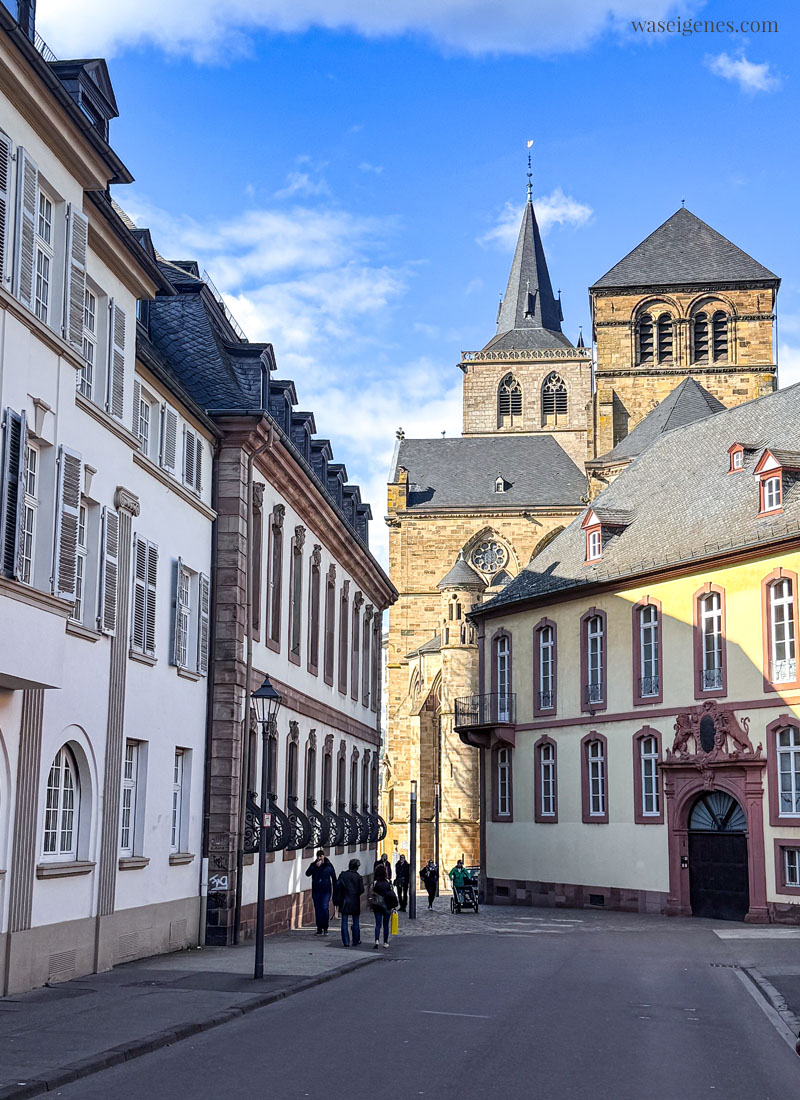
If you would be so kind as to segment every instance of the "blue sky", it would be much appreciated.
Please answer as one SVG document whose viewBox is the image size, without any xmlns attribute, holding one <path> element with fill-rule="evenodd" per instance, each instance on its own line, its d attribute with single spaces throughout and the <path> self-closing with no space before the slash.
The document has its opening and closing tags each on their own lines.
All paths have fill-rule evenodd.
<svg viewBox="0 0 800 1100">
<path fill-rule="evenodd" d="M 800 379 L 800 262 L 797 255 L 796 59 L 800 16 L 794 3 L 729 3 L 656 0 L 408 0 L 392 7 L 362 0 L 128 0 L 39 0 L 39 29 L 58 56 L 107 56 L 120 110 L 111 140 L 137 179 L 132 187 L 116 189 L 116 197 L 170 258 L 197 258 L 210 272 L 249 337 L 274 342 L 281 376 L 295 378 L 302 407 L 314 409 L 319 427 L 373 505 L 372 543 L 385 554 L 385 480 L 398 425 L 410 436 L 460 431 L 460 352 L 481 347 L 492 335 L 525 194 L 526 139 L 534 139 L 534 192 L 554 287 L 561 287 L 567 335 L 589 334 L 587 287 L 685 201 L 690 209 L 783 278 L 779 302 L 782 384 Z M 630 18 L 675 18 L 680 9 L 687 20 L 777 19 L 778 33 L 633 33 Z"/>
</svg>

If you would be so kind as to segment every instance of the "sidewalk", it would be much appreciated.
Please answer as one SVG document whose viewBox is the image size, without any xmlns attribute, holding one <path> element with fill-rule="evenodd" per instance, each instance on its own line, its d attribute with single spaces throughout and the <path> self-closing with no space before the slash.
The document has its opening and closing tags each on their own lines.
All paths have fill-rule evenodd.
<svg viewBox="0 0 800 1100">
<path fill-rule="evenodd" d="M 38 1096 L 57 1087 L 229 1021 L 265 1005 L 334 978 L 374 961 L 377 956 L 365 947 L 343 949 L 336 920 L 327 937 L 316 937 L 310 928 L 282 933 L 265 939 L 265 978 L 257 982 L 253 979 L 254 941 L 238 947 L 197 949 L 148 958 L 118 966 L 114 970 L 0 1000 L 0 1100 Z"/>
</svg>

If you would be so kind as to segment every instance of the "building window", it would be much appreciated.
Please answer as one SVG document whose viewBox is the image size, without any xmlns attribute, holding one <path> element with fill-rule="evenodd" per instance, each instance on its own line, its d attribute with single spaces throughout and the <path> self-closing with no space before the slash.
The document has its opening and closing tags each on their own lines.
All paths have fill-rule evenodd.
<svg viewBox="0 0 800 1100">
<path fill-rule="evenodd" d="M 672 319 L 669 314 L 664 313 L 659 316 L 657 324 L 658 363 L 668 363 L 673 361 L 673 324 Z"/>
<path fill-rule="evenodd" d="M 292 540 L 291 572 L 290 585 L 290 602 L 289 657 L 295 664 L 300 664 L 302 622 L 303 564 L 303 548 L 305 536 L 305 529 L 299 525 L 295 530 L 295 534 Z"/>
<path fill-rule="evenodd" d="M 508 818 L 511 814 L 511 751 L 507 748 L 500 748 L 496 754 L 497 818 Z"/>
<path fill-rule="evenodd" d="M 659 810 L 658 760 L 659 762 L 658 746 L 655 737 L 649 736 L 640 739 L 640 761 L 642 796 L 642 811 L 644 816 L 658 816 Z"/>
<path fill-rule="evenodd" d="M 290 738 L 287 745 L 287 804 L 289 799 L 297 800 L 298 794 L 298 776 L 299 772 L 298 763 L 299 748 L 296 740 Z"/>
<path fill-rule="evenodd" d="M 779 812 L 780 817 L 800 817 L 800 729 L 794 726 L 787 726 L 779 729 L 776 734 Z"/>
<path fill-rule="evenodd" d="M 728 319 L 725 313 L 721 311 L 718 311 L 713 314 L 712 321 L 712 347 L 713 359 L 715 362 L 728 360 Z"/>
<path fill-rule="evenodd" d="M 139 757 L 139 743 L 134 741 L 126 741 L 123 765 L 121 800 L 120 841 L 120 854 L 130 856 L 134 854 L 134 845 Z"/>
<path fill-rule="evenodd" d="M 64 860 L 75 860 L 77 856 L 80 785 L 76 761 L 70 749 L 65 744 L 55 756 L 48 775 L 44 820 L 43 855 Z"/>
<path fill-rule="evenodd" d="M 175 749 L 173 764 L 171 815 L 171 830 L 170 843 L 171 851 L 176 852 L 181 851 L 182 831 L 183 833 L 182 821 L 184 814 L 184 767 L 185 751 L 181 748 Z"/>
<path fill-rule="evenodd" d="M 587 563 L 599 560 L 602 554 L 602 539 L 600 527 L 595 527 L 586 531 L 586 559 Z"/>
<path fill-rule="evenodd" d="M 271 544 L 268 604 L 269 631 L 268 638 L 271 648 L 278 649 L 280 644 L 282 577 L 283 523 L 285 509 L 281 504 L 274 508 L 272 513 L 270 539 Z"/>
<path fill-rule="evenodd" d="M 511 684 L 511 654 L 510 639 L 507 634 L 502 634 L 495 640 L 495 667 L 494 672 L 496 696 L 496 711 L 497 721 L 505 723 L 511 721 L 511 700 L 510 696 Z"/>
<path fill-rule="evenodd" d="M 542 619 L 534 629 L 534 715 L 553 713 L 556 708 L 556 625 L 548 619 Z"/>
<path fill-rule="evenodd" d="M 744 467 L 744 452 L 742 447 L 738 445 L 734 445 L 729 449 L 730 461 L 729 472 L 741 471 Z"/>
<path fill-rule="evenodd" d="M 496 573 L 507 564 L 509 556 L 505 547 L 495 539 L 484 539 L 475 545 L 470 555 L 470 561 L 476 568 L 485 574 L 491 575 Z"/>
<path fill-rule="evenodd" d="M 306 755 L 305 788 L 305 808 L 309 808 L 313 806 L 316 798 L 316 749 L 312 743 L 308 744 Z"/>
<path fill-rule="evenodd" d="M 719 691 L 723 690 L 723 619 L 722 598 L 720 592 L 710 591 L 698 599 L 701 646 L 700 687 L 701 692 Z"/>
<path fill-rule="evenodd" d="M 582 740 L 583 767 L 582 784 L 583 808 L 583 823 L 604 823 L 608 821 L 607 770 L 607 739 L 593 732 Z"/>
<path fill-rule="evenodd" d="M 309 602 L 309 622 L 308 661 L 309 671 L 315 675 L 318 671 L 319 657 L 320 604 L 321 574 L 320 566 L 321 560 L 320 545 L 315 545 L 312 553 L 310 567 Z"/>
<path fill-rule="evenodd" d="M 795 682 L 797 677 L 795 643 L 795 618 L 792 580 L 787 577 L 783 577 L 768 584 L 768 608 L 769 676 L 771 683 L 776 684 Z"/>
<path fill-rule="evenodd" d="M 589 618 L 586 623 L 587 659 L 586 701 L 590 704 L 595 704 L 603 701 L 604 661 L 604 625 L 601 617 L 596 615 Z"/>
<path fill-rule="evenodd" d="M 639 640 L 640 648 L 641 672 L 639 688 L 641 698 L 658 696 L 660 692 L 659 673 L 659 618 L 657 608 L 651 604 L 640 609 L 639 617 L 640 625 L 640 636 Z"/>
<path fill-rule="evenodd" d="M 535 821 L 542 823 L 548 823 L 557 821 L 557 793 L 556 748 L 555 743 L 548 738 L 544 738 L 536 745 L 535 802 Z"/>
<path fill-rule="evenodd" d="M 696 315 L 694 319 L 693 332 L 693 339 L 692 358 L 695 363 L 708 363 L 708 357 L 709 338 L 708 327 L 708 319 L 706 314 L 702 312 Z"/>
<path fill-rule="evenodd" d="M 542 427 L 566 426 L 568 420 L 568 396 L 566 384 L 561 376 L 556 373 L 551 373 L 545 380 L 542 387 Z"/>
<path fill-rule="evenodd" d="M 351 653 L 350 690 L 351 698 L 357 702 L 359 694 L 361 625 L 360 620 L 360 610 L 363 600 L 362 592 L 357 592 L 353 603 L 351 629 Z"/>
<path fill-rule="evenodd" d="M 326 683 L 332 686 L 334 677 L 335 649 L 335 566 L 330 565 L 326 581 L 324 637 L 324 678 Z"/>
<path fill-rule="evenodd" d="M 653 325 L 652 317 L 649 313 L 645 313 L 640 318 L 638 324 L 638 362 L 641 364 L 652 363 L 654 359 L 654 348 Z"/>
<path fill-rule="evenodd" d="M 761 480 L 761 512 L 765 513 L 779 510 L 782 506 L 782 479 L 780 475 L 772 475 Z"/>
<path fill-rule="evenodd" d="M 54 262 L 53 233 L 53 205 L 51 199 L 40 189 L 38 199 L 37 236 L 36 243 L 36 265 L 34 305 L 36 316 L 46 324 L 51 318 L 52 269 Z"/>
<path fill-rule="evenodd" d="M 348 631 L 349 609 L 349 581 L 345 581 L 342 587 L 340 599 L 338 643 L 338 689 L 340 693 L 346 694 L 348 677 Z"/>
<path fill-rule="evenodd" d="M 134 564 L 131 643 L 132 650 L 151 657 L 155 656 L 158 548 L 152 543 L 137 536 L 134 540 Z"/>
<path fill-rule="evenodd" d="M 96 360 L 97 342 L 97 302 L 96 295 L 87 288 L 84 293 L 84 306 L 82 344 L 83 363 L 78 375 L 78 390 L 89 400 L 93 400 L 94 384 L 94 372 Z"/>
<path fill-rule="evenodd" d="M 40 451 L 36 445 L 28 442 L 25 448 L 25 455 L 23 485 L 23 504 L 22 521 L 20 529 L 20 541 L 19 574 L 21 582 L 33 586 L 35 576 L 34 567 L 37 519 L 39 503 Z"/>
<path fill-rule="evenodd" d="M 87 533 L 88 511 L 86 503 L 81 501 L 79 509 L 76 555 L 76 575 L 75 596 L 72 617 L 78 622 L 83 622 L 85 607 L 85 588 L 87 580 Z"/>
<path fill-rule="evenodd" d="M 784 864 L 784 868 L 783 885 L 800 888 L 800 849 L 796 848 L 783 848 Z"/>
<path fill-rule="evenodd" d="M 191 578 L 187 569 L 180 566 L 178 572 L 177 580 L 176 633 L 176 652 L 175 663 L 180 667 L 187 667 L 188 663 L 190 623 L 191 619 Z"/>
<path fill-rule="evenodd" d="M 522 390 L 519 383 L 512 374 L 508 374 L 502 379 L 498 388 L 498 428 L 520 426 L 522 417 Z"/>
<path fill-rule="evenodd" d="M 370 665 L 371 657 L 371 645 L 373 608 L 371 604 L 365 608 L 364 616 L 362 642 L 362 707 L 370 707 L 371 673 Z"/>
</svg>

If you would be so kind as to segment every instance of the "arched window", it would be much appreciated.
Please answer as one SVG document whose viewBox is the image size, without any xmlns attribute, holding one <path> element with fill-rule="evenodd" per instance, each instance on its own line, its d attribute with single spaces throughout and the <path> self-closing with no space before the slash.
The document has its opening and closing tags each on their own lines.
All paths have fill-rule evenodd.
<svg viewBox="0 0 800 1100">
<path fill-rule="evenodd" d="M 776 732 L 777 746 L 779 813 L 782 817 L 800 817 L 800 730 L 794 726 L 785 726 Z"/>
<path fill-rule="evenodd" d="M 535 821 L 542 823 L 548 823 L 557 821 L 557 787 L 556 764 L 556 747 L 553 741 L 545 737 L 536 745 L 535 799 Z"/>
<path fill-rule="evenodd" d="M 587 621 L 587 642 L 588 664 L 587 700 L 590 704 L 602 701 L 604 653 L 603 621 L 600 616 L 594 616 Z"/>
<path fill-rule="evenodd" d="M 510 722 L 511 702 L 510 694 L 511 684 L 511 656 L 510 639 L 507 634 L 502 634 L 495 640 L 495 665 L 494 674 L 496 698 L 496 713 L 498 722 Z"/>
<path fill-rule="evenodd" d="M 501 381 L 498 388 L 498 428 L 520 426 L 522 415 L 522 390 L 520 384 L 510 372 Z"/>
<path fill-rule="evenodd" d="M 648 726 L 644 726 L 633 736 L 634 774 L 634 821 L 638 824 L 655 824 L 663 822 L 663 809 L 659 770 L 661 755 L 661 736 L 659 731 Z"/>
<path fill-rule="evenodd" d="M 699 613 L 702 642 L 702 674 L 701 678 L 702 690 L 719 690 L 722 686 L 722 617 L 721 598 L 719 592 L 711 592 L 700 599 Z"/>
<path fill-rule="evenodd" d="M 511 751 L 507 748 L 500 748 L 496 754 L 496 818 L 509 818 L 511 814 Z"/>
<path fill-rule="evenodd" d="M 672 319 L 669 314 L 665 313 L 659 316 L 657 325 L 658 359 L 658 363 L 672 362 L 673 358 L 673 326 Z"/>
<path fill-rule="evenodd" d="M 556 633 L 555 624 L 545 619 L 538 624 L 534 631 L 534 668 L 535 680 L 534 715 L 554 711 L 556 706 Z"/>
<path fill-rule="evenodd" d="M 638 324 L 638 362 L 644 364 L 653 362 L 654 354 L 653 320 L 649 313 L 645 313 L 640 318 Z"/>
<path fill-rule="evenodd" d="M 708 318 L 705 312 L 701 312 L 696 315 L 694 319 L 693 334 L 693 350 L 692 358 L 695 363 L 704 363 L 708 361 L 708 342 L 709 338 L 708 325 Z"/>
<path fill-rule="evenodd" d="M 726 315 L 723 311 L 718 311 L 713 314 L 712 321 L 712 352 L 714 362 L 728 360 L 728 319 Z"/>
<path fill-rule="evenodd" d="M 76 860 L 78 848 L 78 830 L 80 795 L 80 782 L 75 758 L 68 746 L 64 745 L 55 756 L 48 775 L 44 820 L 43 851 L 45 856 L 60 860 Z"/>
<path fill-rule="evenodd" d="M 797 680 L 796 648 L 797 642 L 797 627 L 794 603 L 795 587 L 795 575 L 788 576 L 782 568 L 765 581 L 764 604 L 766 615 L 764 630 L 766 645 L 765 687 L 790 684 L 794 685 Z"/>
<path fill-rule="evenodd" d="M 640 609 L 640 635 L 639 639 L 641 664 L 640 691 L 641 697 L 654 696 L 659 694 L 659 636 L 658 609 L 652 605 L 648 605 Z"/>
<path fill-rule="evenodd" d="M 552 372 L 545 380 L 542 387 L 542 426 L 549 426 L 566 425 L 568 418 L 568 396 L 565 382 L 558 373 Z"/>
<path fill-rule="evenodd" d="M 582 741 L 582 762 L 583 766 L 582 783 L 582 806 L 584 823 L 608 823 L 607 760 L 607 742 L 605 737 L 599 734 L 593 733 L 586 736 Z"/>
</svg>

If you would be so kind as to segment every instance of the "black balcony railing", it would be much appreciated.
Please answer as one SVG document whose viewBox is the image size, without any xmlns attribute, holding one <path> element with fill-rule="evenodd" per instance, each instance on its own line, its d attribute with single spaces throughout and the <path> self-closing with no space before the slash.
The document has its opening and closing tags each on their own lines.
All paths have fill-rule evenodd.
<svg viewBox="0 0 800 1100">
<path fill-rule="evenodd" d="M 590 705 L 598 704 L 603 702 L 603 688 L 602 683 L 590 683 L 585 686 L 585 702 Z"/>
<path fill-rule="evenodd" d="M 701 686 L 702 690 L 718 690 L 722 688 L 722 668 L 710 668 L 701 670 Z"/>
<path fill-rule="evenodd" d="M 540 710 L 553 709 L 555 705 L 555 692 L 552 690 L 548 691 L 540 691 L 538 694 L 538 706 Z"/>
<path fill-rule="evenodd" d="M 658 674 L 652 676 L 640 678 L 639 684 L 640 692 L 640 698 L 658 696 L 660 683 Z"/>
<path fill-rule="evenodd" d="M 516 720 L 516 694 L 508 692 L 466 696 L 455 701 L 455 728 L 463 728 L 510 724 L 514 724 Z"/>
</svg>

